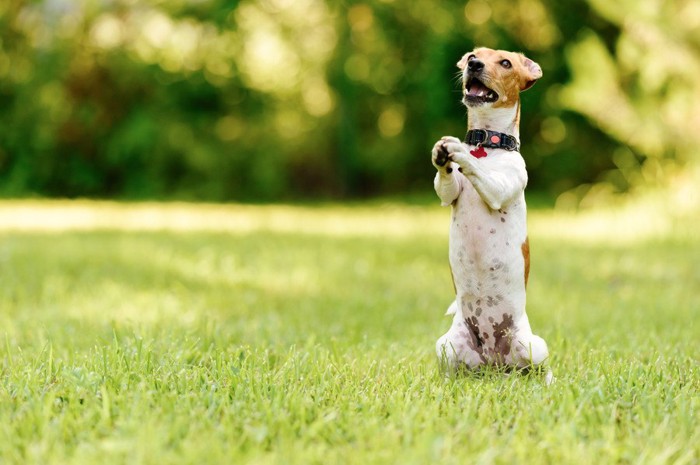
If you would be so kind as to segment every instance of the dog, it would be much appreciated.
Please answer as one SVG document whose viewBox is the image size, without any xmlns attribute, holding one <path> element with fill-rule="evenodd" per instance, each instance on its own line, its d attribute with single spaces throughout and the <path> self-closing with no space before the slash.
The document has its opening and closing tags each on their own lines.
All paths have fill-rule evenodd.
<svg viewBox="0 0 700 465">
<path fill-rule="evenodd" d="M 527 230 L 524 190 L 528 180 L 524 159 L 519 152 L 520 93 L 532 87 L 543 74 L 540 66 L 522 54 L 480 47 L 463 56 L 457 64 L 462 76 L 463 102 L 468 110 L 468 132 L 464 143 L 454 137 L 443 137 L 432 148 L 432 163 L 437 170 L 433 186 L 443 206 L 452 205 L 452 217 L 449 236 L 449 259 L 456 297 L 446 313 L 454 315 L 451 327 L 436 343 L 437 356 L 448 366 L 473 368 L 483 365 L 494 365 L 518 368 L 528 368 L 543 364 L 549 355 L 546 342 L 532 332 L 526 313 L 526 290 L 530 265 L 530 254 Z M 551 369 L 546 378 L 551 382 Z"/>
</svg>

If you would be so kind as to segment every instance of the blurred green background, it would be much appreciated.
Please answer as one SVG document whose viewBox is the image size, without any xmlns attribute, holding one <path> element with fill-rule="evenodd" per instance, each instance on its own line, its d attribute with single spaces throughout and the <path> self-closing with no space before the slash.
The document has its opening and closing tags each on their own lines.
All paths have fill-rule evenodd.
<svg viewBox="0 0 700 465">
<path fill-rule="evenodd" d="M 355 198 L 428 193 L 433 188 L 429 149 L 441 135 L 464 136 L 466 110 L 461 106 L 456 61 L 476 45 L 521 51 L 542 65 L 545 77 L 525 95 L 521 136 L 530 174 L 529 190 L 561 204 L 584 204 L 609 194 L 633 192 L 647 186 L 668 185 L 696 169 L 700 156 L 700 4 L 697 0 L 471 0 L 467 1 L 399 0 L 338 1 L 322 0 L 3 0 L 0 6 L 0 197 L 89 197 L 124 199 L 181 199 L 219 201 L 276 201 Z"/>
</svg>

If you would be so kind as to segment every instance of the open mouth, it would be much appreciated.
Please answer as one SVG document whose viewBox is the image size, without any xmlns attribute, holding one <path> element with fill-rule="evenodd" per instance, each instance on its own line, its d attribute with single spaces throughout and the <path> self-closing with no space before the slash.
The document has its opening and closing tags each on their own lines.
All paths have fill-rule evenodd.
<svg viewBox="0 0 700 465">
<path fill-rule="evenodd" d="M 486 86 L 478 79 L 474 77 L 469 77 L 465 84 L 464 92 L 465 102 L 482 104 L 480 103 L 491 103 L 498 100 L 498 94 L 494 91 Z"/>
</svg>

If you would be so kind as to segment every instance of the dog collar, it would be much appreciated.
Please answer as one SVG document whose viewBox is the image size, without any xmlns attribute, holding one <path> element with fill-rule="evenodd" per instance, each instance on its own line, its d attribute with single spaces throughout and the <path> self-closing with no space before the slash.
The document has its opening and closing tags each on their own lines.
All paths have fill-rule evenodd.
<svg viewBox="0 0 700 465">
<path fill-rule="evenodd" d="M 519 151 L 519 142 L 514 136 L 503 133 L 493 131 L 484 129 L 475 129 L 467 131 L 464 142 L 469 145 L 488 148 L 499 148 L 510 151 Z"/>
</svg>

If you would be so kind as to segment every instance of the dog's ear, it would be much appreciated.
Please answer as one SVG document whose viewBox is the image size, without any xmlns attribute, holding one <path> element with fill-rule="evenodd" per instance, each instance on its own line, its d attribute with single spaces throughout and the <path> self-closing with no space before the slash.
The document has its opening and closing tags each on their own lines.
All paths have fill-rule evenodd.
<svg viewBox="0 0 700 465">
<path fill-rule="evenodd" d="M 523 55 L 520 55 L 522 64 L 524 69 L 523 74 L 523 80 L 521 86 L 521 91 L 525 91 L 534 85 L 537 80 L 542 77 L 542 69 L 537 63 Z"/>
<path fill-rule="evenodd" d="M 470 54 L 471 53 L 468 53 L 464 55 L 463 56 L 457 63 L 457 67 L 461 70 L 463 70 L 466 68 L 468 60 L 467 59 Z"/>
</svg>

